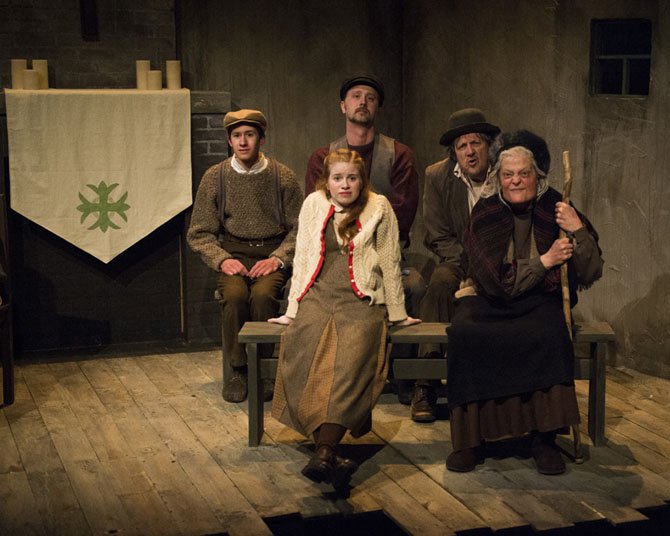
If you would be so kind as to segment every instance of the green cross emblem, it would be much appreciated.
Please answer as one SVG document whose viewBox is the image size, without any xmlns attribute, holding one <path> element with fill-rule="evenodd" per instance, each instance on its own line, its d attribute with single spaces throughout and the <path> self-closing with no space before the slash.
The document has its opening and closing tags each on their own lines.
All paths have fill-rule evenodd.
<svg viewBox="0 0 670 536">
<path fill-rule="evenodd" d="M 117 229 L 121 228 L 110 220 L 110 214 L 115 213 L 119 215 L 123 220 L 127 222 L 127 217 L 125 213 L 130 207 L 125 202 L 129 192 L 125 192 L 116 202 L 111 198 L 110 193 L 118 186 L 118 182 L 107 186 L 105 182 L 101 181 L 97 187 L 92 184 L 86 184 L 97 196 L 97 200 L 92 202 L 85 198 L 82 193 L 77 194 L 82 203 L 76 207 L 82 213 L 80 223 L 83 224 L 85 219 L 93 212 L 98 212 L 98 219 L 88 230 L 99 228 L 102 232 L 106 232 L 108 228 Z"/>
</svg>

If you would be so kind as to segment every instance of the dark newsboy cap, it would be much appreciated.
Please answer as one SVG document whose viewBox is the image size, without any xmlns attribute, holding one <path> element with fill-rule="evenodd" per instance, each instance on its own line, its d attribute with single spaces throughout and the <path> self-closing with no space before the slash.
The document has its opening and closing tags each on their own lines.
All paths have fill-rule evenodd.
<svg viewBox="0 0 670 536">
<path fill-rule="evenodd" d="M 371 74 L 358 74 L 346 79 L 342 84 L 340 88 L 340 99 L 344 100 L 349 89 L 357 85 L 365 85 L 375 89 L 379 97 L 379 106 L 382 107 L 384 100 L 384 86 L 380 79 Z"/>
<path fill-rule="evenodd" d="M 482 133 L 494 137 L 500 133 L 500 129 L 487 121 L 483 113 L 478 108 L 466 108 L 454 112 L 448 119 L 447 131 L 440 137 L 440 144 L 446 146 L 450 146 L 456 138 L 462 135 L 470 133 Z"/>
<path fill-rule="evenodd" d="M 229 131 L 233 127 L 238 124 L 249 124 L 260 127 L 264 132 L 267 127 L 267 121 L 263 113 L 257 110 L 249 109 L 242 109 L 240 110 L 228 112 L 224 117 L 224 128 Z"/>
</svg>

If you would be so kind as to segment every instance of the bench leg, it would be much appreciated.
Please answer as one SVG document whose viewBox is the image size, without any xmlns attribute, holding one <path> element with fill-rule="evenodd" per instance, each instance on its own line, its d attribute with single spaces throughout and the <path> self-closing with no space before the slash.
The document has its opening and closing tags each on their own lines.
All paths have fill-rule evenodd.
<svg viewBox="0 0 670 536">
<path fill-rule="evenodd" d="M 264 428 L 264 407 L 262 383 L 258 353 L 258 344 L 254 343 L 248 343 L 246 347 L 248 362 L 248 403 L 249 435 L 248 442 L 249 446 L 259 446 L 262 437 Z"/>
<path fill-rule="evenodd" d="M 590 350 L 591 354 L 589 382 L 589 405 L 588 410 L 589 428 L 588 432 L 593 442 L 594 446 L 602 446 L 605 442 L 605 392 L 606 388 L 605 377 L 605 364 L 607 347 L 605 343 L 590 343 Z"/>
</svg>

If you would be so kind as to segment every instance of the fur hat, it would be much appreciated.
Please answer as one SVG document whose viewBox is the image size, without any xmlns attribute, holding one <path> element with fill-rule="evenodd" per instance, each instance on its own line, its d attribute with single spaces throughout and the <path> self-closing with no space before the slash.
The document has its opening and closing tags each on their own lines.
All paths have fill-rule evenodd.
<svg viewBox="0 0 670 536">
<path fill-rule="evenodd" d="M 551 161 L 549 150 L 545 140 L 539 136 L 527 130 L 517 130 L 519 131 L 506 132 L 497 137 L 491 145 L 489 149 L 489 157 L 492 168 L 497 163 L 500 153 L 505 150 L 517 146 L 522 146 L 531 151 L 537 164 L 538 168 L 547 174 L 549 170 Z"/>
<path fill-rule="evenodd" d="M 375 89 L 379 98 L 379 106 L 382 107 L 384 100 L 384 86 L 380 79 L 371 74 L 360 73 L 344 80 L 340 88 L 340 98 L 343 102 L 349 89 L 357 85 L 365 85 Z"/>
<path fill-rule="evenodd" d="M 455 139 L 462 135 L 472 133 L 482 133 L 494 137 L 500 133 L 500 129 L 487 121 L 483 113 L 478 108 L 466 108 L 454 112 L 448 119 L 447 131 L 440 138 L 440 144 L 449 147 Z"/>
</svg>

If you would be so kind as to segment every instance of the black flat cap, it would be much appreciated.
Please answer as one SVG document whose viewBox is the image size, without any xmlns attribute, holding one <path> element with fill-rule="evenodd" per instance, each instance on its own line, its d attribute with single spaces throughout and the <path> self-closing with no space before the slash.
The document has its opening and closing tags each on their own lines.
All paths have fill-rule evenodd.
<svg viewBox="0 0 670 536">
<path fill-rule="evenodd" d="M 384 86 L 380 79 L 371 74 L 358 74 L 346 79 L 342 84 L 340 88 L 340 99 L 344 100 L 349 89 L 357 85 L 365 85 L 375 89 L 379 97 L 379 106 L 382 107 L 384 100 Z"/>
</svg>

